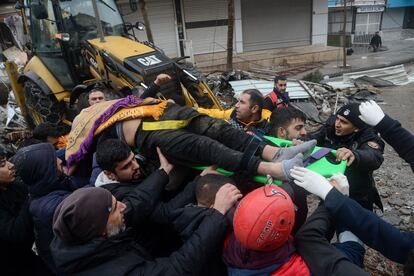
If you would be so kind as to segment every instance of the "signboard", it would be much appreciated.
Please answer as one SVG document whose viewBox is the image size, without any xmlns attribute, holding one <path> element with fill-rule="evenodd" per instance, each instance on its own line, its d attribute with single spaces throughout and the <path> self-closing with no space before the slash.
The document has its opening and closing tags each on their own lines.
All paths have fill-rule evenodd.
<svg viewBox="0 0 414 276">
<path fill-rule="evenodd" d="M 384 12 L 385 8 L 384 6 L 362 6 L 357 8 L 357 13 L 373 13 Z"/>
</svg>

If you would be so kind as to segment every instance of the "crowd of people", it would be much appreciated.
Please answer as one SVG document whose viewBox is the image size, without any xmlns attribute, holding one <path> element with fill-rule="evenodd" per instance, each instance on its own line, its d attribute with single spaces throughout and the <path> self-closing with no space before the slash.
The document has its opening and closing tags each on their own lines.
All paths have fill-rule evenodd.
<svg viewBox="0 0 414 276">
<path fill-rule="evenodd" d="M 365 247 L 369 246 L 393 261 L 404 264 L 404 275 L 414 275 L 414 233 L 402 231 L 384 221 L 374 213 L 374 204 L 382 211 L 381 196 L 376 189 L 373 173 L 383 162 L 384 139 L 414 169 L 414 136 L 397 121 L 387 116 L 374 101 L 344 104 L 316 133 L 306 133 L 306 115 L 291 105 L 287 89 L 287 78 L 276 76 L 273 91 L 264 96 L 257 89 L 248 89 L 241 94 L 235 107 L 225 111 L 181 106 L 171 101 L 154 99 L 161 85 L 171 79 L 168 75 L 162 74 L 140 95 L 110 101 L 98 86 L 88 93 L 88 105 L 75 119 L 70 130 L 45 123 L 34 128 L 33 136 L 20 144 L 20 149 L 13 155 L 0 147 L 0 232 L 2 275 L 368 275 L 363 268 Z M 335 174 L 328 178 L 306 168 L 305 161 L 316 145 L 336 150 L 336 159 L 330 162 L 346 161 L 347 167 L 344 174 Z M 308 194 L 314 194 L 322 200 L 316 210 L 308 217 Z M 293 147 L 279 147 L 265 139 L 265 135 L 293 141 Z M 256 174 L 283 181 L 281 185 L 261 184 L 252 181 Z M 234 172 L 233 176 L 225 176 L 216 170 L 217 166 Z M 204 170 L 195 170 L 194 166 L 205 166 Z M 330 243 L 336 233 L 336 243 Z"/>
</svg>

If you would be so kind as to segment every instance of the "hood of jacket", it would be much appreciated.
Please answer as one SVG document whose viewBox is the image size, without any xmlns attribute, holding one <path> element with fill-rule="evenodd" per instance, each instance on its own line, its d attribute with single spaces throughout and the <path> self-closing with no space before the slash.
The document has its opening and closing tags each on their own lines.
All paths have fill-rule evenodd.
<svg viewBox="0 0 414 276">
<path fill-rule="evenodd" d="M 67 177 L 59 175 L 57 167 L 57 159 L 55 150 L 51 144 L 45 143 L 41 143 L 22 148 L 16 154 L 13 158 L 13 162 L 16 167 L 18 174 L 29 187 L 29 193 L 34 198 L 46 195 L 53 191 L 60 190 L 67 190 L 65 183 L 67 181 Z"/>
</svg>

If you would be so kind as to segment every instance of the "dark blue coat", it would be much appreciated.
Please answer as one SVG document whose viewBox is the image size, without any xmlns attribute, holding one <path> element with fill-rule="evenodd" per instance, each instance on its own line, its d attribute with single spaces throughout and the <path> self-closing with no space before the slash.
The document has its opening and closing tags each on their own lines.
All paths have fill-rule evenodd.
<svg viewBox="0 0 414 276">
<path fill-rule="evenodd" d="M 325 200 L 325 206 L 333 217 L 352 232 L 368 246 L 378 251 L 386 257 L 393 261 L 404 264 L 407 259 L 409 252 L 414 249 L 414 233 L 408 232 L 403 232 L 384 221 L 375 214 L 363 208 L 355 201 L 343 195 L 335 189 L 332 189 L 328 194 Z"/>
<path fill-rule="evenodd" d="M 402 158 L 408 163 L 410 164 L 414 173 L 414 135 L 407 130 L 403 128 L 399 122 L 386 115 L 375 128 L 381 135 L 382 138 L 389 144 L 390 144 L 399 155 Z"/>
<path fill-rule="evenodd" d="M 55 271 L 54 263 L 50 253 L 49 245 L 54 236 L 52 229 L 52 223 L 54 211 L 61 201 L 69 195 L 73 189 L 71 182 L 67 177 L 58 173 L 55 149 L 50 144 L 42 143 L 23 148 L 16 153 L 13 160 L 17 169 L 18 173 L 22 179 L 29 187 L 29 193 L 31 200 L 29 210 L 33 220 L 35 233 L 35 239 L 36 245 L 39 255 L 51 269 Z"/>
</svg>

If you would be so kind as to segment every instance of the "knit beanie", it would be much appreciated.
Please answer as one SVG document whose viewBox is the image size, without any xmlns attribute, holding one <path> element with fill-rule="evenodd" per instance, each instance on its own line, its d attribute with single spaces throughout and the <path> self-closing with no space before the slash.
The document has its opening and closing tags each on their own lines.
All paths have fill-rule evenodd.
<svg viewBox="0 0 414 276">
<path fill-rule="evenodd" d="M 336 115 L 339 115 L 345 118 L 351 122 L 354 126 L 360 129 L 363 129 L 368 126 L 359 118 L 360 113 L 359 108 L 359 104 L 357 103 L 350 103 L 343 106 L 337 111 Z"/>
<path fill-rule="evenodd" d="M 54 214 L 53 221 L 53 231 L 63 241 L 71 243 L 85 243 L 94 238 L 101 236 L 105 231 L 109 215 L 112 208 L 112 194 L 106 189 L 95 187 L 91 187 L 87 188 L 81 188 L 76 190 L 59 204 Z"/>
</svg>

